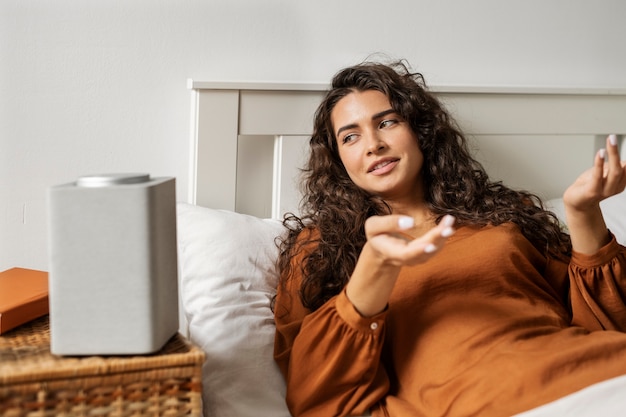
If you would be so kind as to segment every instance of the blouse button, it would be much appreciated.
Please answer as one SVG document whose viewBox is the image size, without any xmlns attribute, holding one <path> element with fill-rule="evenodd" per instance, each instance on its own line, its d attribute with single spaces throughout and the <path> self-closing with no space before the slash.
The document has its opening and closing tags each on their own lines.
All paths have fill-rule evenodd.
<svg viewBox="0 0 626 417">
<path fill-rule="evenodd" d="M 374 322 L 370 324 L 371 331 L 372 330 L 376 330 L 378 327 L 378 323 L 376 322 Z"/>
</svg>

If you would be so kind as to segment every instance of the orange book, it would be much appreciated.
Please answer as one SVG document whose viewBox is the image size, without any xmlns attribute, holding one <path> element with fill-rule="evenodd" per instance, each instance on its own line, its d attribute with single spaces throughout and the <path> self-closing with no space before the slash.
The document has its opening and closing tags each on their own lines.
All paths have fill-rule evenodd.
<svg viewBox="0 0 626 417">
<path fill-rule="evenodd" d="M 21 268 L 13 268 L 0 272 L 0 334 L 4 333 L 11 329 L 41 316 L 48 314 L 49 310 L 48 299 L 48 272 Z"/>
</svg>

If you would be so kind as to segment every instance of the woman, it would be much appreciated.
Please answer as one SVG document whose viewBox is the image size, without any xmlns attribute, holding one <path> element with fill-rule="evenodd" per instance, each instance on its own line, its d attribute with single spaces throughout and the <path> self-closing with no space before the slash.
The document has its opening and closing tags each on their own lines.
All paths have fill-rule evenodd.
<svg viewBox="0 0 626 417">
<path fill-rule="evenodd" d="M 599 381 L 626 373 L 626 274 L 626 249 L 618 244 L 604 223 L 598 202 L 625 189 L 626 163 L 620 162 L 615 136 L 607 137 L 607 148 L 596 155 L 593 166 L 563 194 L 570 236 L 532 193 L 516 191 L 489 179 L 483 168 L 471 156 L 464 137 L 437 99 L 427 90 L 420 74 L 411 74 L 403 64 L 364 63 L 341 71 L 333 78 L 332 87 L 316 112 L 309 159 L 305 174 L 302 216 L 285 219 L 290 231 L 280 250 L 281 281 L 274 307 L 276 325 L 275 358 L 287 381 L 287 403 L 294 416 L 339 416 L 371 413 L 375 416 L 506 416 L 534 408 Z"/>
</svg>

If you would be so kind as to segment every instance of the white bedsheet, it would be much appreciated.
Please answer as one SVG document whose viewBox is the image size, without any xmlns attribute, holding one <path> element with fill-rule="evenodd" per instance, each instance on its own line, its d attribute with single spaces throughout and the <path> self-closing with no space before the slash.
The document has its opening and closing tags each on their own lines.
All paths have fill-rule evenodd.
<svg viewBox="0 0 626 417">
<path fill-rule="evenodd" d="M 603 417 L 626 416 L 626 375 L 591 385 L 586 388 L 555 401 L 517 415 L 514 417 L 559 417 L 563 416 L 570 417 Z"/>
</svg>

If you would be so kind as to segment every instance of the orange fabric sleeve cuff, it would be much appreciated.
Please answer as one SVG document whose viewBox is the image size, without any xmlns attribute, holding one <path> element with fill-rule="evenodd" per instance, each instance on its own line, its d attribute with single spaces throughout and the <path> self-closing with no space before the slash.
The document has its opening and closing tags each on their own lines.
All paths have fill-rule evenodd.
<svg viewBox="0 0 626 417">
<path fill-rule="evenodd" d="M 620 246 L 617 242 L 615 236 L 611 233 L 611 241 L 601 248 L 594 254 L 590 255 L 574 252 L 572 254 L 571 263 L 582 268 L 591 268 L 603 265 L 611 261 L 611 259 L 615 258 L 620 250 Z"/>
<path fill-rule="evenodd" d="M 345 289 L 335 298 L 336 308 L 339 315 L 346 323 L 360 332 L 372 334 L 380 334 L 383 328 L 383 327 L 387 313 L 387 309 L 377 315 L 370 317 L 363 317 L 356 309 L 348 298 Z"/>
</svg>

